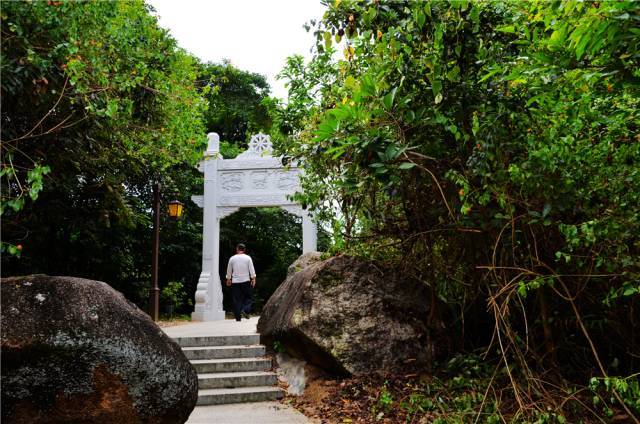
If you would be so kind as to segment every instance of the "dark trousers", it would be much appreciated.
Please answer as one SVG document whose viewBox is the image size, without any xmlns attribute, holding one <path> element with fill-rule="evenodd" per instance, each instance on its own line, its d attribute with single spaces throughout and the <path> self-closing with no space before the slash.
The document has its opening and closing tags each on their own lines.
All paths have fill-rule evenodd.
<svg viewBox="0 0 640 424">
<path fill-rule="evenodd" d="M 241 321 L 241 313 L 244 312 L 248 313 L 251 311 L 252 299 L 252 288 L 250 282 L 246 281 L 241 283 L 232 283 L 231 287 L 233 303 L 234 313 L 235 318 L 237 321 Z"/>
</svg>

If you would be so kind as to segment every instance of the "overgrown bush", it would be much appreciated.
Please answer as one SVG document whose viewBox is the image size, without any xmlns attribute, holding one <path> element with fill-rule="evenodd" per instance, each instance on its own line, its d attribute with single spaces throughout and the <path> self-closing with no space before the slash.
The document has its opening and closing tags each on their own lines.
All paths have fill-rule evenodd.
<svg viewBox="0 0 640 424">
<path fill-rule="evenodd" d="M 454 313 L 450 326 L 459 339 L 459 350 L 488 345 L 498 351 L 521 413 L 531 417 L 551 406 L 554 415 L 566 412 L 562 402 L 554 400 L 575 383 L 585 386 L 591 377 L 626 376 L 638 371 L 638 295 L 640 291 L 640 153 L 639 121 L 640 2 L 472 2 L 468 1 L 394 2 L 337 1 L 329 5 L 323 19 L 314 26 L 317 53 L 310 65 L 292 57 L 281 75 L 288 80 L 290 100 L 276 124 L 281 127 L 280 147 L 306 166 L 305 193 L 297 198 L 334 222 L 337 249 L 393 262 L 409 277 L 423 281 Z M 612 405 L 632 421 L 634 412 L 614 386 Z M 336 59 L 338 49 L 344 58 Z"/>
</svg>

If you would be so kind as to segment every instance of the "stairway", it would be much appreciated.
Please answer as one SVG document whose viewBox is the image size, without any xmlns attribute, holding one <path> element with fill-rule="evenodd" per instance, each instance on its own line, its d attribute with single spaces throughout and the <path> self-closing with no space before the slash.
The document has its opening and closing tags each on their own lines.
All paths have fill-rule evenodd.
<svg viewBox="0 0 640 424">
<path fill-rule="evenodd" d="M 254 333 L 249 335 L 236 335 L 193 337 L 174 337 L 186 356 L 194 366 L 198 374 L 199 389 L 197 405 L 207 405 L 267 401 L 281 398 L 284 392 L 275 385 L 277 381 L 277 375 L 271 371 L 271 360 L 265 356 L 265 346 L 259 344 L 259 335 Z"/>
</svg>

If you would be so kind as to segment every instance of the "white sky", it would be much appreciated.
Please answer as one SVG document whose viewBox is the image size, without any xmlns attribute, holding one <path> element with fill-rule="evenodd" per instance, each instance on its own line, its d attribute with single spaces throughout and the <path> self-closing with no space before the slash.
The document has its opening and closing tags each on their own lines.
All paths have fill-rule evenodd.
<svg viewBox="0 0 640 424">
<path fill-rule="evenodd" d="M 306 57 L 310 58 L 310 48 L 315 44 L 312 32 L 307 33 L 302 26 L 311 19 L 319 19 L 325 11 L 319 0 L 146 0 L 156 9 L 161 27 L 168 29 L 179 45 L 203 61 L 220 62 L 224 59 L 229 59 L 233 65 L 241 69 L 266 75 L 274 96 L 286 100 L 287 94 L 283 81 L 277 81 L 275 77 L 284 65 L 286 57 L 295 54 L 301 54 Z"/>
</svg>

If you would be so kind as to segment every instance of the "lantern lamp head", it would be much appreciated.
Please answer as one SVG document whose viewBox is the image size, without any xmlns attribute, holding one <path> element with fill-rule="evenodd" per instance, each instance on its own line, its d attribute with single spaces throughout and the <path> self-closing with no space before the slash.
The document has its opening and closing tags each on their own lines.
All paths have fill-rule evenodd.
<svg viewBox="0 0 640 424">
<path fill-rule="evenodd" d="M 168 203 L 169 213 L 170 218 L 178 219 L 182 216 L 183 208 L 184 204 L 177 200 L 173 200 Z"/>
</svg>

